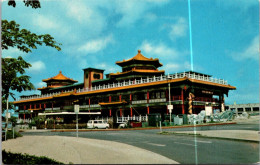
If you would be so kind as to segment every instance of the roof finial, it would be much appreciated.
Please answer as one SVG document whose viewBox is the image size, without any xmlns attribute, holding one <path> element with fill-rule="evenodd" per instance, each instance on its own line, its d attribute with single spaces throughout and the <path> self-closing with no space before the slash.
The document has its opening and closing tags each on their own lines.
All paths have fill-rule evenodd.
<svg viewBox="0 0 260 165">
<path fill-rule="evenodd" d="M 59 73 L 62 73 L 62 71 L 59 71 Z"/>
<path fill-rule="evenodd" d="M 141 50 L 138 50 L 138 53 L 141 53 Z"/>
</svg>

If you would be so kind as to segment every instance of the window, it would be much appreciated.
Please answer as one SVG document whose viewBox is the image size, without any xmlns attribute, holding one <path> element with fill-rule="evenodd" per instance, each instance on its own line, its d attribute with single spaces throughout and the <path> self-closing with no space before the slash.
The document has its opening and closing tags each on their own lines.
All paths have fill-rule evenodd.
<svg viewBox="0 0 260 165">
<path fill-rule="evenodd" d="M 94 79 L 100 79 L 100 74 L 95 74 L 93 75 Z"/>
<path fill-rule="evenodd" d="M 253 107 L 253 111 L 259 111 L 259 107 Z"/>
<path fill-rule="evenodd" d="M 238 108 L 237 107 L 238 111 L 243 111 L 243 108 Z"/>
</svg>

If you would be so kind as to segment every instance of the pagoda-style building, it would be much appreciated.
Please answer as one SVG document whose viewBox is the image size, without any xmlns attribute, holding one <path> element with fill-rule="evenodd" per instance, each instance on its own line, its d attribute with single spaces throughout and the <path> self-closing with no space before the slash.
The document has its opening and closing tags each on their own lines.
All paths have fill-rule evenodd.
<svg viewBox="0 0 260 165">
<path fill-rule="evenodd" d="M 60 73 L 55 76 L 47 79 L 45 79 L 41 80 L 47 84 L 47 87 L 38 88 L 38 90 L 42 91 L 41 92 L 41 94 L 45 94 L 46 93 L 51 89 L 67 86 L 72 85 L 77 82 L 79 81 L 74 80 L 63 75 L 61 71 L 58 72 Z"/>
<path fill-rule="evenodd" d="M 122 72 L 118 73 L 112 73 L 108 74 L 108 76 L 109 78 L 117 80 L 117 81 L 130 79 L 141 78 L 147 77 L 164 75 L 164 70 L 159 71 L 158 68 L 159 67 L 163 66 L 162 65 L 156 57 L 156 59 L 150 58 L 145 57 L 142 55 L 140 50 L 138 50 L 138 54 L 132 58 L 128 60 L 125 60 L 116 62 L 116 64 L 122 67 Z"/>
<path fill-rule="evenodd" d="M 210 75 L 192 71 L 188 71 L 179 73 L 172 71 L 172 74 L 165 75 L 165 71 L 157 69 L 162 66 L 158 59 L 148 58 L 141 54 L 140 49 L 133 58 L 126 60 L 115 62 L 122 68 L 121 72 L 107 74 L 105 79 L 103 69 L 89 68 L 83 69 L 84 82 L 80 83 L 76 83 L 77 81 L 64 76 L 61 72 L 56 76 L 42 80 L 47 83 L 47 87 L 39 88 L 41 95 L 22 97 L 19 101 L 15 101 L 14 104 L 19 107 L 19 118 L 29 118 L 33 116 L 59 117 L 63 118 L 66 123 L 72 122 L 73 115 L 75 115 L 74 108 L 74 104 L 79 104 L 80 110 L 79 115 L 82 122 L 86 122 L 90 119 L 99 118 L 112 118 L 114 123 L 119 123 L 127 119 L 136 119 L 135 117 L 139 116 L 138 120 L 143 120 L 142 116 L 148 116 L 154 114 L 160 114 L 163 120 L 169 115 L 169 111 L 166 105 L 173 105 L 172 114 L 178 115 L 193 114 L 198 114 L 201 110 L 210 109 L 212 113 L 225 110 L 224 99 L 224 95 L 228 96 L 228 91 L 237 89 L 230 85 L 224 79 L 215 79 Z"/>
</svg>

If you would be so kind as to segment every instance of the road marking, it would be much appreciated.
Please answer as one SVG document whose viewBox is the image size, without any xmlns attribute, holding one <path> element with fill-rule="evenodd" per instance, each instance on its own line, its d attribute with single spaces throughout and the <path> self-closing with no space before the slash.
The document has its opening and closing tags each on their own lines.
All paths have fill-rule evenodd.
<svg viewBox="0 0 260 165">
<path fill-rule="evenodd" d="M 196 140 L 196 142 L 205 143 L 213 143 L 210 141 L 204 141 Z M 195 143 L 195 140 L 191 140 L 194 141 Z"/>
<path fill-rule="evenodd" d="M 195 145 L 187 143 L 175 142 L 173 143 L 186 145 L 194 146 L 195 146 Z"/>
<path fill-rule="evenodd" d="M 186 143 L 174 142 L 174 143 L 186 145 L 194 146 L 195 148 L 195 145 Z"/>
<path fill-rule="evenodd" d="M 165 144 L 161 144 L 151 143 L 146 142 L 144 143 L 148 144 L 161 147 L 165 147 L 166 145 Z"/>
</svg>

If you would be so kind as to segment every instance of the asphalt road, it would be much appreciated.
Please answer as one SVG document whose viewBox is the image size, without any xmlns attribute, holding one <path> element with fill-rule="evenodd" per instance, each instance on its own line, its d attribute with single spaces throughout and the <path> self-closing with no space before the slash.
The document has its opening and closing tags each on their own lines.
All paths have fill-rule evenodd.
<svg viewBox="0 0 260 165">
<path fill-rule="evenodd" d="M 155 134 L 160 131 L 159 130 L 142 130 L 120 131 L 103 131 L 79 132 L 79 137 L 83 137 L 96 139 L 109 140 L 128 144 L 148 150 L 162 155 L 181 163 L 190 164 L 202 163 L 207 164 L 249 164 L 259 162 L 259 143 L 254 143 L 220 139 L 195 137 L 183 135 L 163 135 Z M 39 132 L 35 133 L 31 132 L 23 132 L 24 135 L 51 135 L 66 136 L 76 136 L 76 132 Z M 203 127 L 196 129 L 208 129 L 212 130 L 217 129 L 237 129 L 240 127 L 241 130 L 241 125 L 225 125 L 221 126 Z M 243 125 L 244 129 L 250 129 L 255 130 L 258 126 L 254 125 Z M 190 129 L 193 130 L 193 128 L 178 128 L 178 130 Z M 169 129 L 169 131 L 177 131 L 177 127 L 176 129 Z"/>
</svg>

